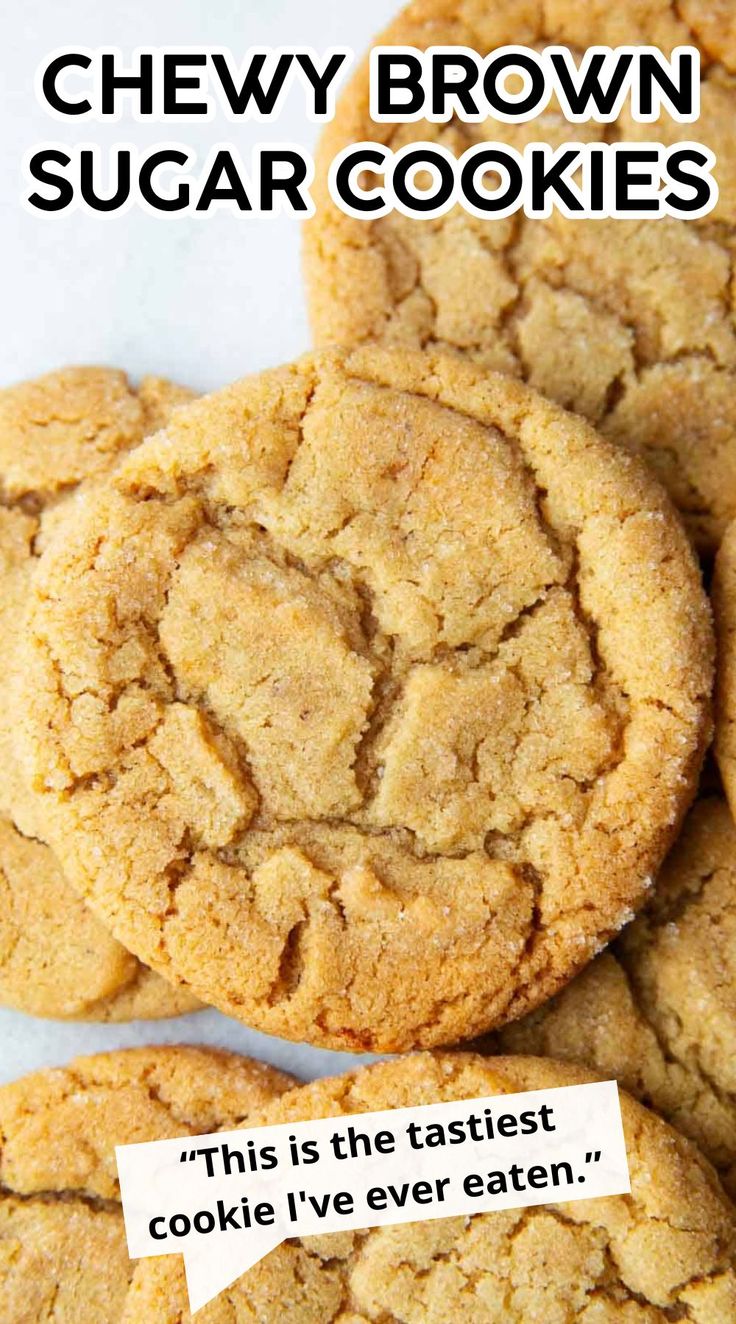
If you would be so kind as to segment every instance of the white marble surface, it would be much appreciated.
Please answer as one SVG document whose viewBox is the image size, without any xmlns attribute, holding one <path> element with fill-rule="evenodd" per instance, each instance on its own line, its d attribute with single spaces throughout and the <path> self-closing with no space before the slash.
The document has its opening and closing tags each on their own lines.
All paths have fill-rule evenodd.
<svg viewBox="0 0 736 1324">
<path fill-rule="evenodd" d="M 43 55 L 62 45 L 117 46 L 129 54 L 139 45 L 223 45 L 244 54 L 249 46 L 310 45 L 319 53 L 331 45 L 348 45 L 359 54 L 399 7 L 398 0 L 374 0 L 369 6 L 352 0 L 177 0 L 64 0 L 28 0 L 5 11 L 0 49 L 0 99 L 4 141 L 0 162 L 0 284 L 5 325 L 0 342 L 0 385 L 67 363 L 104 362 L 122 366 L 135 377 L 149 371 L 166 374 L 199 390 L 211 389 L 249 371 L 286 361 L 309 346 L 300 275 L 299 223 L 289 218 L 254 219 L 226 214 L 161 219 L 135 210 L 113 217 L 31 215 L 21 207 L 21 158 L 30 147 L 47 140 L 150 143 L 176 137 L 203 152 L 215 141 L 235 141 L 247 160 L 250 147 L 260 141 L 295 141 L 312 147 L 316 130 L 304 115 L 303 98 L 292 94 L 279 121 L 271 125 L 233 124 L 220 120 L 177 126 L 175 133 L 157 124 L 79 124 L 50 120 L 34 100 L 33 75 Z M 253 1054 L 305 1078 L 327 1074 L 360 1060 L 267 1038 L 211 1011 L 171 1021 L 108 1027 L 40 1021 L 0 1009 L 0 1082 L 41 1066 L 63 1063 L 75 1054 L 135 1044 L 184 1041 L 216 1044 Z"/>
</svg>

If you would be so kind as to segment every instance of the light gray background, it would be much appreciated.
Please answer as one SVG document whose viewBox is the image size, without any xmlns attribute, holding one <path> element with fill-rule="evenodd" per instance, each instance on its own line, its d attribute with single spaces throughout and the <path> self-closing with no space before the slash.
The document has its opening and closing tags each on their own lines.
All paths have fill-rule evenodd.
<svg viewBox="0 0 736 1324">
<path fill-rule="evenodd" d="M 162 0 L 25 0 L 25 4 L 5 8 L 0 57 L 0 120 L 3 126 L 3 150 L 0 156 L 0 269 L 4 326 L 0 347 L 0 386 L 67 363 L 108 363 L 126 369 L 134 378 L 146 372 L 162 373 L 202 391 L 212 389 L 245 373 L 288 360 L 309 347 L 301 280 L 299 224 L 285 217 L 255 219 L 222 213 L 195 217 L 152 217 L 139 210 L 111 216 L 29 214 L 21 205 L 21 161 L 28 148 L 47 140 L 152 143 L 171 138 L 191 144 L 202 157 L 215 141 L 235 142 L 247 162 L 250 148 L 259 141 L 296 141 L 312 149 L 318 129 L 304 115 L 304 96 L 296 84 L 279 119 L 272 124 L 236 123 L 222 119 L 178 125 L 140 124 L 128 117 L 116 124 L 62 122 L 48 117 L 34 99 L 33 80 L 36 67 L 47 53 L 62 45 L 117 46 L 129 56 L 138 45 L 223 45 L 243 56 L 250 46 L 309 45 L 321 53 L 330 45 L 349 45 L 358 56 L 401 5 L 394 0 Z M 99 1026 L 42 1021 L 0 1009 L 0 1080 L 8 1080 L 40 1066 L 62 1064 L 75 1054 L 135 1044 L 184 1041 L 217 1044 L 257 1056 L 306 1078 L 338 1071 L 362 1059 L 324 1052 L 259 1035 L 211 1010 L 171 1021 Z"/>
</svg>

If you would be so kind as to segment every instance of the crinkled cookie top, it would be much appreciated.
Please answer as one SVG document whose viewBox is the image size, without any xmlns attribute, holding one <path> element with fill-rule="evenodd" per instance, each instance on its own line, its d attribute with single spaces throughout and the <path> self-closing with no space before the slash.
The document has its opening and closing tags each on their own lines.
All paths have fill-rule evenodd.
<svg viewBox="0 0 736 1324">
<path fill-rule="evenodd" d="M 516 373 L 554 400 L 585 415 L 609 436 L 646 458 L 679 507 L 699 548 L 711 553 L 736 510 L 736 340 L 732 270 L 736 236 L 736 19 L 733 5 L 705 0 L 584 0 L 415 0 L 380 38 L 381 44 L 419 47 L 463 44 L 485 54 L 502 44 L 566 45 L 579 55 L 591 45 L 656 44 L 668 54 L 679 44 L 697 45 L 701 51 L 702 107 L 698 122 L 680 125 L 665 116 L 655 124 L 635 124 L 626 107 L 615 124 L 569 124 L 555 104 L 529 123 L 375 124 L 369 116 L 367 61 L 359 68 L 323 135 L 314 192 L 317 214 L 305 227 L 306 269 L 313 325 L 318 344 L 373 341 L 460 351 L 493 368 Z M 478 142 L 493 141 L 521 149 L 529 142 L 657 141 L 669 144 L 695 138 L 715 152 L 720 197 L 715 210 L 700 220 L 572 220 L 555 211 L 550 219 L 478 219 L 458 207 L 436 220 L 414 220 L 395 213 L 372 222 L 348 217 L 332 203 L 326 184 L 329 163 L 345 146 L 368 139 L 396 149 L 415 141 L 438 142 L 457 155 Z"/>
<path fill-rule="evenodd" d="M 690 800 L 708 731 L 711 648 L 709 615 L 693 556 L 672 509 L 640 464 L 525 387 L 452 358 L 376 350 L 318 355 L 232 386 L 178 413 L 171 426 L 132 453 L 45 551 L 35 578 L 23 667 L 26 768 L 51 841 L 68 875 L 131 950 L 164 973 L 185 978 L 200 996 L 268 1032 L 338 1047 L 394 1050 L 459 1040 L 532 1007 L 570 977 L 639 905 Z"/>
<path fill-rule="evenodd" d="M 521 1021 L 506 1027 L 495 1038 L 495 1051 L 533 1053 L 581 1063 L 612 1077 L 695 1141 L 718 1170 L 728 1191 L 736 1193 L 736 828 L 730 813 L 721 798 L 714 795 L 698 801 L 657 879 L 655 891 L 644 913 L 626 929 L 620 940 L 593 963 L 557 997 Z"/>
<path fill-rule="evenodd" d="M 21 1324 L 33 1320 L 68 1320 L 74 1324 L 116 1324 L 121 1318 L 134 1265 L 128 1257 L 117 1178 L 114 1146 L 209 1132 L 247 1124 L 251 1114 L 294 1083 L 292 1079 L 257 1062 L 209 1049 L 182 1047 L 131 1049 L 74 1060 L 68 1067 L 41 1071 L 0 1088 L 0 1296 L 3 1324 Z"/>
<path fill-rule="evenodd" d="M 117 1020 L 171 1016 L 200 1006 L 187 989 L 175 988 L 145 968 L 113 938 L 69 886 L 51 851 L 44 844 L 44 821 L 35 822 L 20 780 L 12 746 L 17 717 L 15 690 L 15 659 L 34 565 L 49 533 L 72 509 L 73 491 L 109 470 L 122 453 L 165 424 L 176 406 L 192 399 L 192 393 L 161 378 L 147 376 L 136 390 L 121 371 L 103 367 L 70 367 L 0 391 L 0 758 L 0 1003 L 40 1016 Z"/>
<path fill-rule="evenodd" d="M 303 1324 L 558 1324 L 664 1324 L 673 1319 L 702 1324 L 724 1324 L 736 1313 L 735 1214 L 710 1169 L 694 1148 L 659 1119 L 622 1094 L 621 1100 L 632 1187 L 631 1195 L 378 1228 L 362 1232 L 289 1240 L 252 1269 L 195 1316 L 197 1324 L 280 1324 L 286 1310 Z M 591 1077 L 577 1069 L 533 1058 L 503 1058 L 491 1061 L 465 1054 L 409 1057 L 294 1090 L 260 1112 L 256 1122 L 277 1123 L 581 1083 Z M 123 1324 L 190 1324 L 182 1262 L 176 1255 L 139 1261 L 123 1316 Z"/>
</svg>

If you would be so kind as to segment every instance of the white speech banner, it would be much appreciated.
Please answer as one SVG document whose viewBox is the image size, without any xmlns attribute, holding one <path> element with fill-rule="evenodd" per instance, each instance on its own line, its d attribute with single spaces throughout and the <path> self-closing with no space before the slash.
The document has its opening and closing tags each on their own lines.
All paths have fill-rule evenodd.
<svg viewBox="0 0 736 1324">
<path fill-rule="evenodd" d="M 610 1081 L 456 1101 L 121 1146 L 116 1151 L 128 1245 L 131 1258 L 183 1253 L 191 1311 L 196 1312 L 287 1238 L 628 1193 L 630 1184 L 617 1083 Z"/>
</svg>

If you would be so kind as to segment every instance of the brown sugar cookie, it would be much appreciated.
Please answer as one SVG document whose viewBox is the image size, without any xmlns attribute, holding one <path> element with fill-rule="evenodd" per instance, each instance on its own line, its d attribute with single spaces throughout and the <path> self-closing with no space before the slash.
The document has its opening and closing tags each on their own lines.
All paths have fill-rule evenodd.
<svg viewBox="0 0 736 1324">
<path fill-rule="evenodd" d="M 618 1081 L 694 1141 L 717 1168 L 728 1191 L 736 1194 L 736 826 L 720 796 L 698 800 L 663 868 L 648 907 L 617 941 L 552 1001 L 522 1021 L 504 1028 L 492 1040 L 493 1051 L 542 1054 L 587 1065 Z"/>
<path fill-rule="evenodd" d="M 592 45 L 655 44 L 669 54 L 677 45 L 698 45 L 702 62 L 702 111 L 697 124 L 678 124 L 665 116 L 657 124 L 635 124 L 626 107 L 616 124 L 570 124 L 555 103 L 531 122 L 513 125 L 500 122 L 377 124 L 369 117 L 368 60 L 359 68 L 322 137 L 313 192 L 317 214 L 305 226 L 305 267 L 314 335 L 318 344 L 379 341 L 465 353 L 490 367 L 516 373 L 560 404 L 584 414 L 606 435 L 644 456 L 667 488 L 701 551 L 712 552 L 736 509 L 736 337 L 732 267 L 736 238 L 736 30 L 732 4 L 695 0 L 675 5 L 669 0 L 590 0 L 578 5 L 553 0 L 418 0 L 405 8 L 376 44 L 418 47 L 464 45 L 485 54 L 502 45 L 565 45 L 579 56 Z M 670 144 L 695 137 L 714 151 L 720 196 L 715 210 L 698 221 L 570 219 L 555 211 L 549 220 L 525 218 L 479 219 L 458 206 L 438 219 L 411 219 L 398 212 L 371 221 L 348 217 L 332 202 L 326 182 L 330 163 L 346 146 L 369 139 L 397 149 L 416 141 L 440 143 L 458 157 L 473 144 L 489 140 L 522 150 L 528 142 L 658 141 Z"/>
<path fill-rule="evenodd" d="M 0 1004 L 39 1016 L 100 1021 L 122 1021 L 178 1015 L 195 1009 L 200 1005 L 188 989 L 172 986 L 132 956 L 101 923 L 66 880 L 50 848 L 20 834 L 9 819 L 0 817 Z"/>
<path fill-rule="evenodd" d="M 0 676 L 0 884 L 0 1003 L 41 1016 L 118 1020 L 170 1016 L 195 1009 L 200 1003 L 187 990 L 173 987 L 141 965 L 104 928 L 69 887 L 50 849 L 30 837 L 44 838 L 43 823 L 35 821 L 19 777 L 11 743 L 17 719 L 15 695 L 15 656 L 33 568 L 46 537 L 72 508 L 71 495 L 77 487 L 105 473 L 124 451 L 164 424 L 176 406 L 192 399 L 192 393 L 163 379 L 148 377 L 134 391 L 124 373 L 106 368 L 69 368 L 0 391 Z"/>
<path fill-rule="evenodd" d="M 672 1318 L 702 1324 L 726 1324 L 736 1313 L 736 1215 L 710 1168 L 691 1144 L 623 1093 L 621 1104 L 632 1186 L 630 1195 L 378 1228 L 363 1231 L 290 1240 L 262 1260 L 195 1316 L 197 1324 L 279 1324 L 289 1312 L 303 1324 L 430 1324 L 572 1324 L 664 1324 Z M 581 1083 L 592 1078 L 580 1069 L 534 1058 L 485 1060 L 472 1054 L 428 1054 L 375 1065 L 344 1077 L 320 1081 L 293 1091 L 265 1107 L 251 1123 L 281 1123 Z M 122 1324 L 190 1324 L 181 1258 L 170 1256 L 138 1261 Z"/>
<path fill-rule="evenodd" d="M 727 528 L 716 560 L 711 591 L 716 628 L 718 659 L 716 679 L 715 752 L 724 788 L 732 813 L 736 814 L 736 520 Z"/>
<path fill-rule="evenodd" d="M 14 651 L 21 626 L 33 565 L 51 528 L 71 510 L 68 499 L 80 486 L 106 473 L 123 454 L 166 423 L 174 408 L 193 399 L 192 392 L 158 377 L 147 377 L 135 391 L 122 371 L 101 367 L 69 367 L 0 391 L 0 674 L 6 679 L 0 692 L 0 812 L 23 814 L 22 792 L 12 754 L 12 734 L 16 717 L 7 679 L 14 672 Z"/>
<path fill-rule="evenodd" d="M 639 906 L 692 794 L 708 731 L 711 649 L 709 613 L 692 552 L 667 499 L 640 463 L 519 383 L 448 356 L 370 349 L 308 356 L 293 365 L 243 381 L 178 412 L 167 429 L 131 453 L 47 549 L 36 572 L 22 661 L 25 770 L 51 842 L 71 880 L 126 946 L 169 977 L 183 977 L 205 1000 L 267 1032 L 335 1047 L 394 1051 L 469 1037 L 537 1005 L 581 967 Z"/>
<path fill-rule="evenodd" d="M 70 1324 L 118 1324 L 135 1264 L 128 1258 L 115 1161 L 115 1145 L 205 1133 L 249 1123 L 250 1114 L 295 1083 L 292 1079 L 260 1063 L 216 1050 L 177 1046 L 126 1050 L 73 1060 L 67 1068 L 44 1070 L 0 1088 L 0 1314 L 4 1324 L 30 1324 L 47 1319 Z"/>
</svg>

